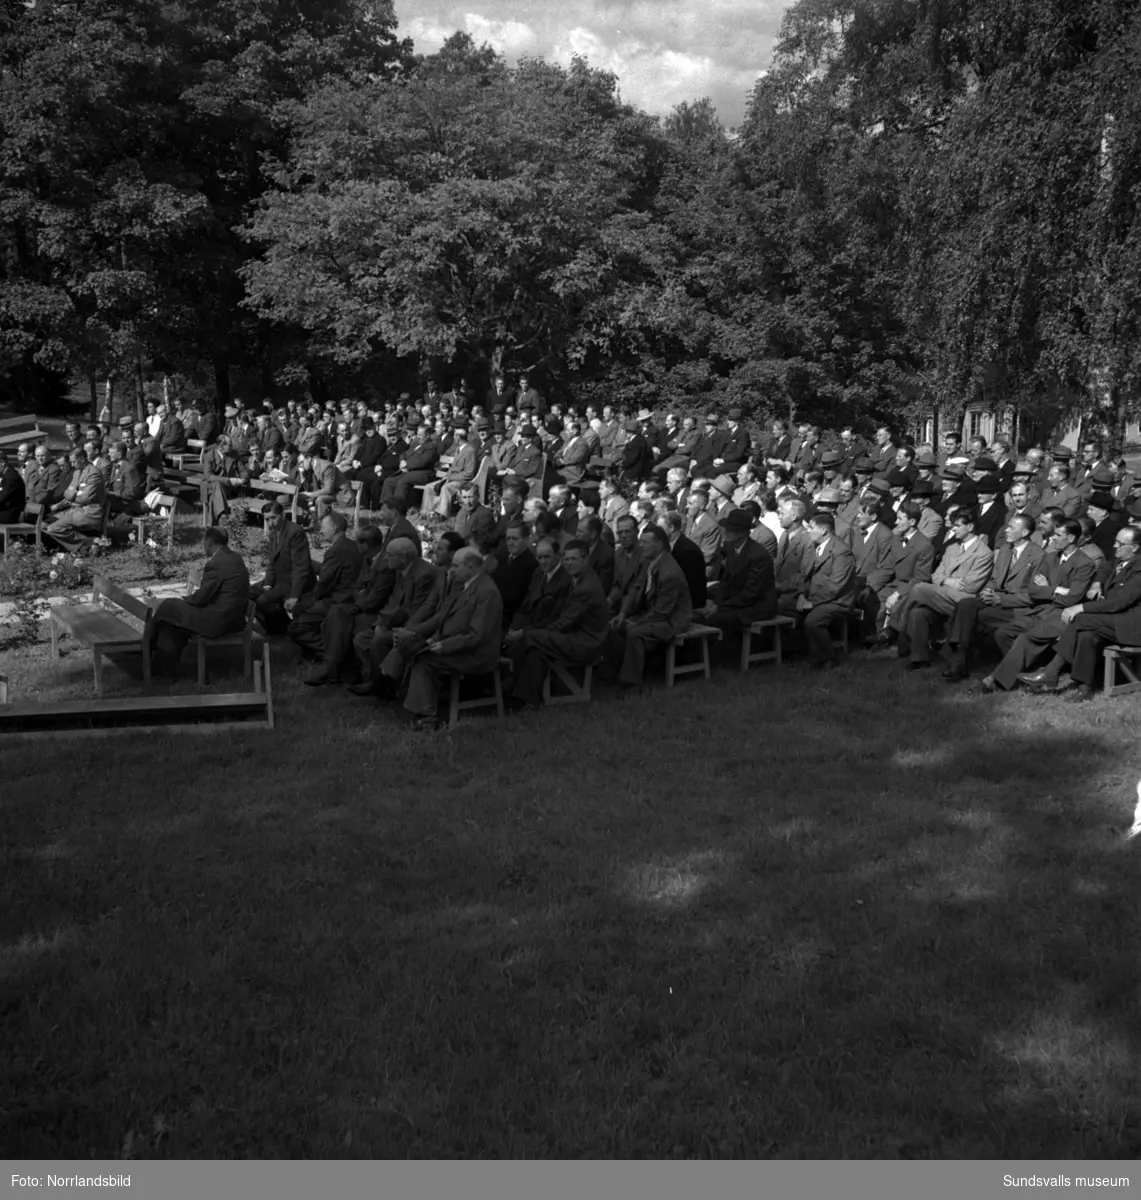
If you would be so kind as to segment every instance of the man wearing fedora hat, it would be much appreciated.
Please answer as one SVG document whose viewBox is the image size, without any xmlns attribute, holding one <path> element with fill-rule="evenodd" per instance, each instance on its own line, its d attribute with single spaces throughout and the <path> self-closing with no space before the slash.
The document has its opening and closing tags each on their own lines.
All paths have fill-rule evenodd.
<svg viewBox="0 0 1141 1200">
<path fill-rule="evenodd" d="M 722 543 L 718 558 L 716 575 L 707 587 L 707 601 L 698 613 L 706 623 L 724 630 L 739 632 L 756 621 L 772 619 L 777 613 L 777 598 L 774 563 L 768 551 L 750 537 L 752 521 L 748 514 L 738 509 L 731 509 L 718 521 L 722 534 Z"/>
<path fill-rule="evenodd" d="M 1107 560 L 1112 560 L 1117 531 L 1128 523 L 1127 514 L 1115 512 L 1115 503 L 1112 494 L 1107 491 L 1097 490 L 1089 493 L 1086 506 L 1088 516 L 1094 527 L 1089 540 L 1100 550 Z"/>
<path fill-rule="evenodd" d="M 751 438 L 748 431 L 742 423 L 743 413 L 740 408 L 731 408 L 728 412 L 727 416 L 725 441 L 720 454 L 713 461 L 713 466 L 722 474 L 733 473 L 749 459 L 752 449 Z"/>
<path fill-rule="evenodd" d="M 628 436 L 619 453 L 618 464 L 619 479 L 629 482 L 637 482 L 647 479 L 653 470 L 654 458 L 650 445 L 644 434 L 643 425 L 637 420 L 626 421 L 625 428 Z"/>
<path fill-rule="evenodd" d="M 909 502 L 917 506 L 919 510 L 919 514 L 917 531 L 930 541 L 934 547 L 937 538 L 941 544 L 944 527 L 942 517 L 934 505 L 936 489 L 932 482 L 921 478 L 916 480 L 912 486 L 908 498 Z"/>
<path fill-rule="evenodd" d="M 823 484 L 826 488 L 834 486 L 840 475 L 843 462 L 843 458 L 840 452 L 836 450 L 826 450 L 820 455 L 819 464 L 819 469 L 822 475 Z"/>
<path fill-rule="evenodd" d="M 990 473 L 979 478 L 974 482 L 978 499 L 978 517 L 975 528 L 978 535 L 986 540 L 988 546 L 993 550 L 999 542 L 1000 535 L 1006 524 L 1007 514 L 1006 506 L 1000 498 L 1002 487 L 998 474 Z"/>
<path fill-rule="evenodd" d="M 851 550 L 853 546 L 853 526 L 839 515 L 842 499 L 840 491 L 836 488 L 828 486 L 822 489 L 816 497 L 814 504 L 815 511 L 827 512 L 833 515 L 835 536 L 848 545 Z M 855 511 L 859 511 L 859 505 Z"/>
<path fill-rule="evenodd" d="M 714 463 L 716 459 L 722 458 L 724 448 L 728 439 L 727 431 L 720 426 L 720 418 L 715 412 L 708 412 L 704 418 L 704 428 L 693 449 L 693 456 L 689 465 L 691 477 L 710 477 L 716 473 Z"/>
<path fill-rule="evenodd" d="M 672 469 L 683 468 L 688 474 L 695 450 L 701 435 L 693 416 L 687 416 L 682 419 L 680 430 L 667 437 L 662 459 L 658 460 L 654 468 L 654 473 L 664 479 Z"/>
</svg>

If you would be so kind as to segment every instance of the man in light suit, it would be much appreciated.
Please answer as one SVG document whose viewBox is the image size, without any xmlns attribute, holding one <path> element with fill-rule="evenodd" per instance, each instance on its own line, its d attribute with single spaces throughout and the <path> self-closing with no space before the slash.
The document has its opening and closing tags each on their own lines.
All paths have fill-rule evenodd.
<svg viewBox="0 0 1141 1200">
<path fill-rule="evenodd" d="M 782 532 L 778 540 L 777 551 L 774 561 L 779 613 L 788 616 L 795 616 L 800 610 L 797 603 L 803 589 L 805 574 L 809 559 L 814 551 L 813 541 L 804 523 L 806 505 L 800 499 L 790 498 L 780 501 L 778 513 Z"/>
<path fill-rule="evenodd" d="M 607 598 L 600 581 L 588 563 L 590 548 L 584 540 L 572 539 L 563 550 L 562 568 L 572 585 L 561 611 L 544 627 L 521 630 L 517 638 L 508 641 L 508 653 L 511 660 L 513 679 L 510 696 L 515 704 L 532 708 L 540 708 L 544 684 L 553 662 L 587 665 L 596 662 L 606 642 L 609 620 Z"/>
<path fill-rule="evenodd" d="M 302 497 L 314 504 L 318 522 L 333 508 L 341 480 L 339 473 L 333 462 L 318 457 L 314 455 L 301 454 L 298 461 L 301 474 L 306 486 L 301 493 Z"/>
<path fill-rule="evenodd" d="M 1033 606 L 1018 616 L 1016 620 L 996 631 L 995 638 L 1005 655 L 996 669 L 981 681 L 981 691 L 985 694 L 999 688 L 1010 690 L 1016 687 L 1025 671 L 1060 638 L 1066 627 L 1062 617 L 1065 610 L 1083 601 L 1095 578 L 1095 564 L 1078 546 L 1083 531 L 1079 521 L 1063 517 L 1051 529 L 1046 558 L 1027 588 Z"/>
<path fill-rule="evenodd" d="M 985 586 L 977 596 L 964 598 L 958 604 L 947 626 L 945 655 L 950 664 L 942 677 L 952 683 L 968 678 L 968 652 L 977 632 L 992 634 L 1025 614 L 1034 604 L 1029 591 L 1034 576 L 1040 572 L 1046 552 L 1031 540 L 1037 524 L 1032 517 L 1023 514 L 1010 517 L 1005 530 L 1005 541 L 995 553 L 991 574 Z"/>
<path fill-rule="evenodd" d="M 892 624 L 899 634 L 898 648 L 900 658 L 907 658 L 909 670 L 931 667 L 930 650 L 931 626 L 936 620 L 952 616 L 958 603 L 965 597 L 978 595 L 990 576 L 993 564 L 993 552 L 975 530 L 977 515 L 974 509 L 965 506 L 956 512 L 951 531 L 953 540 L 933 574 L 931 582 L 913 585 L 907 599 L 892 616 Z"/>
<path fill-rule="evenodd" d="M 436 611 L 417 629 L 397 630 L 394 635 L 395 649 L 384 659 L 384 672 L 391 675 L 394 655 L 409 665 L 404 707 L 418 729 L 435 729 L 439 686 L 453 674 L 482 675 L 498 670 L 502 615 L 502 600 L 493 579 L 484 572 L 484 556 L 476 547 L 465 547 L 456 552 L 453 564 L 453 587 L 443 598 Z"/>
<path fill-rule="evenodd" d="M 240 632 L 245 626 L 250 587 L 248 571 L 240 555 L 228 548 L 228 532 L 218 527 L 208 527 L 202 536 L 207 557 L 198 588 L 189 597 L 163 599 L 156 608 L 144 652 L 155 659 L 160 672 L 177 664 L 190 637 L 195 635 L 212 638 Z"/>
<path fill-rule="evenodd" d="M 809 523 L 808 531 L 813 549 L 805 559 L 803 582 L 796 603 L 803 634 L 808 646 L 810 664 L 816 669 L 829 669 L 838 665 L 830 631 L 840 620 L 847 620 L 855 593 L 856 571 L 854 558 L 848 547 L 835 536 L 835 523 L 832 514 L 820 512 L 814 515 Z"/>
<path fill-rule="evenodd" d="M 59 514 L 43 531 L 61 544 L 69 544 L 80 535 L 98 536 L 102 531 L 102 520 L 106 490 L 102 473 L 89 462 L 86 451 L 81 448 L 70 452 L 72 476 L 61 501 L 51 507 L 51 514 Z"/>
<path fill-rule="evenodd" d="M 687 499 L 687 515 L 684 527 L 684 535 L 699 548 L 705 561 L 707 580 L 715 578 L 719 568 L 722 537 L 720 528 L 715 518 L 708 512 L 709 500 L 709 493 L 699 488 L 692 488 Z"/>
<path fill-rule="evenodd" d="M 1114 546 L 1115 567 L 1100 599 L 1083 601 L 1065 608 L 1060 615 L 1064 629 L 1056 644 L 1053 659 L 1040 671 L 1018 678 L 1035 691 L 1061 691 L 1074 684 L 1066 699 L 1080 702 L 1093 699 L 1093 686 L 1104 647 L 1112 643 L 1141 647 L 1141 560 L 1138 556 L 1141 530 L 1134 525 L 1118 530 Z M 1068 666 L 1070 670 L 1068 680 L 1063 674 Z"/>
<path fill-rule="evenodd" d="M 263 579 L 250 588 L 250 598 L 256 602 L 258 618 L 269 635 L 284 633 L 301 598 L 312 590 L 316 583 L 307 537 L 302 529 L 286 519 L 281 504 L 273 503 L 264 510 L 266 536 L 269 546 L 269 563 Z"/>
<path fill-rule="evenodd" d="M 440 484 L 430 483 L 425 486 L 420 509 L 423 513 L 433 512 L 445 518 L 451 515 L 453 502 L 465 485 L 473 482 L 479 470 L 480 454 L 475 436 L 468 438 L 466 429 L 456 427 L 457 444 L 452 462 Z"/>
<path fill-rule="evenodd" d="M 669 540 L 665 531 L 655 525 L 648 525 L 639 536 L 642 564 L 635 581 L 628 591 L 617 616 L 612 619 L 607 644 L 607 652 L 611 665 L 618 667 L 620 684 L 631 687 L 639 686 L 643 682 L 645 655 L 648 648 L 666 643 L 691 625 L 693 613 L 689 589 L 684 575 L 668 550 Z"/>
<path fill-rule="evenodd" d="M 567 425 L 568 438 L 556 455 L 554 461 L 555 471 L 566 483 L 577 486 L 584 479 L 591 454 L 589 442 L 581 436 L 581 424 L 577 421 L 570 421 Z"/>
</svg>

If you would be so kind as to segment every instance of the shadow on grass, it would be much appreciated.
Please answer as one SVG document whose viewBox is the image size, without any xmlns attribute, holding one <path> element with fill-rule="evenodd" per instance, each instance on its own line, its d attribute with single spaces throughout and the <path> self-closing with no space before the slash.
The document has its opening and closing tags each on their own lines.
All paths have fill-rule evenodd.
<svg viewBox="0 0 1141 1200">
<path fill-rule="evenodd" d="M 1136 847 L 1122 843 L 1141 762 L 1135 744 L 1136 702 L 1078 707 L 1018 696 L 982 701 L 901 674 L 890 659 L 862 658 L 823 680 L 796 666 L 540 714 L 499 727 L 474 718 L 449 737 L 419 739 L 398 728 L 384 709 L 300 687 L 295 663 L 280 670 L 280 735 L 77 747 L 65 764 L 7 752 L 10 783 L 0 795 L 8 836 L 0 894 L 0 1013 L 12 1054 L 0 1101 L 0 1152 L 25 1155 L 315 1156 L 1132 1157 L 1141 1147 Z"/>
</svg>

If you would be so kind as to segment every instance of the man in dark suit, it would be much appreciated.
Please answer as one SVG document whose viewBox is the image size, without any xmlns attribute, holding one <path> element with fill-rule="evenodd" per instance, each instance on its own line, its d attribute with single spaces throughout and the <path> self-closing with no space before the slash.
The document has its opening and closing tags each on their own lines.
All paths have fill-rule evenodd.
<svg viewBox="0 0 1141 1200">
<path fill-rule="evenodd" d="M 722 538 L 720 529 L 715 518 L 708 512 L 709 498 L 708 492 L 695 488 L 690 491 L 687 501 L 687 513 L 684 529 L 685 536 L 698 547 L 702 554 L 706 567 L 706 579 L 713 578 L 718 568 L 720 550 Z"/>
<path fill-rule="evenodd" d="M 1093 491 L 1088 494 L 1087 505 L 1087 513 L 1094 527 L 1089 541 L 1100 550 L 1107 560 L 1114 557 L 1117 534 L 1128 522 L 1128 517 L 1125 513 L 1114 511 L 1115 501 L 1111 493 L 1102 491 Z"/>
<path fill-rule="evenodd" d="M 665 512 L 660 522 L 670 540 L 670 552 L 685 576 L 689 589 L 692 606 L 695 612 L 706 607 L 708 596 L 707 564 L 701 550 L 684 532 L 684 518 L 676 511 Z"/>
<path fill-rule="evenodd" d="M 24 479 L 14 466 L 9 463 L 7 452 L 0 448 L 0 524 L 16 524 L 22 521 L 26 503 L 26 485 Z"/>
<path fill-rule="evenodd" d="M 830 513 L 816 513 L 807 527 L 814 550 L 806 558 L 802 588 L 797 600 L 797 610 L 801 615 L 801 628 L 808 646 L 810 662 L 815 669 L 826 669 L 837 665 L 831 630 L 839 621 L 846 620 L 855 594 L 856 571 L 854 558 L 847 546 L 834 536 L 834 519 Z"/>
<path fill-rule="evenodd" d="M 548 627 L 562 611 L 574 585 L 569 574 L 562 567 L 558 544 L 553 538 L 540 537 L 535 544 L 533 551 L 537 566 L 529 583 L 527 592 L 512 619 L 506 638 L 508 646 L 512 645 L 525 629 L 540 629 Z"/>
<path fill-rule="evenodd" d="M 589 566 L 589 548 L 586 542 L 574 538 L 564 549 L 562 568 L 573 584 L 561 612 L 544 628 L 527 628 L 508 644 L 513 676 L 511 699 L 516 704 L 532 708 L 540 708 L 544 685 L 552 663 L 593 664 L 599 656 L 606 642 L 609 620 L 609 613 L 606 594 L 601 583 Z"/>
<path fill-rule="evenodd" d="M 733 408 L 728 411 L 724 442 L 720 455 L 714 459 L 713 465 L 720 474 L 735 474 L 744 463 L 750 460 L 752 445 L 750 434 L 743 424 L 743 414 L 741 409 Z"/>
<path fill-rule="evenodd" d="M 590 444 L 582 435 L 581 424 L 577 420 L 567 424 L 568 439 L 555 454 L 553 461 L 555 471 L 560 478 L 568 484 L 576 486 L 580 484 L 585 476 L 591 455 Z"/>
<path fill-rule="evenodd" d="M 654 460 L 652 449 L 643 432 L 643 428 L 638 421 L 632 420 L 625 423 L 628 438 L 619 451 L 618 468 L 619 478 L 625 481 L 641 481 L 649 477 L 654 466 Z"/>
<path fill-rule="evenodd" d="M 1047 547 L 1048 553 L 1042 567 L 1031 581 L 1028 591 L 1034 605 L 1014 622 L 996 631 L 995 638 L 1005 655 L 996 669 L 981 681 L 981 693 L 990 694 L 997 688 L 1012 690 L 1021 680 L 1022 674 L 1060 638 L 1066 627 L 1061 615 L 1065 609 L 1083 601 L 1094 579 L 1095 563 L 1077 546 L 1083 532 L 1080 523 L 1073 518 L 1062 518 L 1053 528 Z"/>
<path fill-rule="evenodd" d="M 691 477 L 712 477 L 718 473 L 715 461 L 723 457 L 723 452 L 728 440 L 728 432 L 720 428 L 720 420 L 717 414 L 711 412 L 706 414 L 704 421 L 704 429 L 693 448 L 690 466 Z"/>
<path fill-rule="evenodd" d="M 695 609 L 705 623 L 724 630 L 739 632 L 756 621 L 772 619 L 777 614 L 777 600 L 774 563 L 769 552 L 749 537 L 753 523 L 748 514 L 739 509 L 730 509 L 719 522 L 723 535 L 718 576 L 708 587 L 708 600 L 704 606 Z"/>
<path fill-rule="evenodd" d="M 301 648 L 306 657 L 320 657 L 323 651 L 322 630 L 326 617 L 333 606 L 351 602 L 362 573 L 362 554 L 356 542 L 347 537 L 347 521 L 342 514 L 330 510 L 321 520 L 320 531 L 326 546 L 314 588 L 300 599 L 292 613 L 292 619 L 286 631 L 290 639 Z"/>
<path fill-rule="evenodd" d="M 394 632 L 394 646 L 381 667 L 391 678 L 407 664 L 407 682 L 404 707 L 418 729 L 435 728 L 439 686 L 453 674 L 484 675 L 498 669 L 502 620 L 502 602 L 498 588 L 484 570 L 484 556 L 476 547 L 465 547 L 457 551 L 453 562 L 453 586 L 441 596 L 438 608 L 415 628 L 412 623 Z"/>
<path fill-rule="evenodd" d="M 301 598 L 313 590 L 316 580 L 305 531 L 287 520 L 280 504 L 272 503 L 264 511 L 266 535 L 269 546 L 268 565 L 262 581 L 250 588 L 250 597 L 256 604 L 258 618 L 269 635 L 284 633 Z"/>
<path fill-rule="evenodd" d="M 639 536 L 642 564 L 636 580 L 627 593 L 618 615 L 612 619 L 608 636 L 607 653 L 611 665 L 618 667 L 620 684 L 631 687 L 642 685 L 646 650 L 667 642 L 691 625 L 693 612 L 688 585 L 680 568 L 668 550 L 669 541 L 666 532 L 655 525 L 648 525 Z"/>
<path fill-rule="evenodd" d="M 245 627 L 250 588 L 248 572 L 240 555 L 229 549 L 227 531 L 211 526 L 202 535 L 207 557 L 200 583 L 194 593 L 186 598 L 162 600 L 155 610 L 144 652 L 156 659 L 159 671 L 176 665 L 190 637 L 195 635 L 212 638 L 239 632 Z"/>
<path fill-rule="evenodd" d="M 113 442 L 110 447 L 110 470 L 108 484 L 109 511 L 112 516 L 124 513 L 134 516 L 143 515 L 146 511 L 142 502 L 145 491 L 145 482 L 139 475 L 134 465 L 126 460 L 123 442 Z"/>
<path fill-rule="evenodd" d="M 803 590 L 808 561 L 814 550 L 813 541 L 804 523 L 806 507 L 802 500 L 788 497 L 780 502 L 778 510 L 779 522 L 782 530 L 774 563 L 778 596 L 778 608 L 784 615 L 793 616 L 799 612 L 798 600 Z"/>
<path fill-rule="evenodd" d="M 363 683 L 350 685 L 349 690 L 358 695 L 392 695 L 392 684 L 383 675 L 380 666 L 394 644 L 394 631 L 403 627 L 427 600 L 438 580 L 441 569 L 421 557 L 411 539 L 396 538 L 387 542 L 381 554 L 386 572 L 391 574 L 392 586 L 384 603 L 374 614 L 355 622 L 351 643 L 363 673 Z M 305 682 L 330 682 L 316 677 Z M 347 648 L 341 652 L 347 656 Z"/>
<path fill-rule="evenodd" d="M 893 580 L 891 588 L 884 602 L 884 628 L 871 640 L 882 644 L 892 642 L 897 633 L 889 627 L 890 616 L 897 605 L 905 603 L 914 584 L 931 582 L 935 556 L 931 541 L 919 529 L 922 512 L 921 506 L 906 500 L 900 507 L 893 538 L 892 572 Z"/>
<path fill-rule="evenodd" d="M 956 606 L 947 626 L 944 654 L 950 661 L 942 677 L 952 683 L 968 678 L 968 653 L 977 633 L 992 635 L 1025 615 L 1034 605 L 1030 592 L 1032 581 L 1042 568 L 1046 552 L 1031 540 L 1035 529 L 1034 519 L 1024 514 L 1012 516 L 1007 523 L 1004 543 L 995 554 L 990 577 L 978 595 L 965 597 Z"/>
<path fill-rule="evenodd" d="M 377 521 L 385 532 L 385 545 L 397 538 L 407 538 L 415 544 L 418 555 L 424 553 L 420 533 L 407 517 L 408 503 L 399 497 L 393 496 L 382 502 Z"/>
<path fill-rule="evenodd" d="M 503 606 L 503 619 L 505 628 L 509 625 L 525 601 L 538 565 L 529 543 L 529 529 L 520 519 L 505 529 L 503 545 L 497 555 L 497 560 L 493 578 L 500 592 Z"/>
<path fill-rule="evenodd" d="M 357 449 L 356 455 L 347 474 L 348 479 L 362 484 L 362 505 L 372 510 L 373 484 L 378 475 L 377 468 L 381 467 L 388 447 L 387 439 L 377 430 L 375 419 L 368 415 L 361 423 L 361 439 Z"/>
<path fill-rule="evenodd" d="M 975 480 L 975 487 L 978 498 L 978 517 L 975 531 L 986 540 L 987 544 L 992 550 L 1001 544 L 1000 536 L 1006 525 L 1007 509 L 1000 495 L 1002 488 L 999 477 L 994 474 L 989 474 Z"/>
<path fill-rule="evenodd" d="M 413 488 L 426 485 L 436 478 L 435 467 L 439 457 L 439 449 L 432 437 L 432 427 L 426 423 L 422 423 L 417 430 L 416 441 L 408 447 L 399 461 L 397 471 L 384 478 L 381 490 L 382 500 L 394 495 L 408 502 Z"/>
<path fill-rule="evenodd" d="M 161 455 L 180 453 L 187 449 L 187 437 L 183 423 L 178 419 L 165 404 L 159 407 L 159 412 L 161 419 L 156 438 Z"/>
<path fill-rule="evenodd" d="M 869 497 L 862 502 L 850 543 L 856 567 L 856 605 L 861 615 L 861 630 L 865 638 L 871 638 L 880 626 L 887 599 L 893 590 L 896 545 L 893 533 L 880 519 L 881 510 L 877 501 Z"/>
<path fill-rule="evenodd" d="M 600 516 L 595 516 L 587 518 L 582 529 L 588 549 L 587 564 L 597 578 L 607 596 L 613 586 L 615 566 L 615 549 L 606 536 L 607 530 Z"/>
<path fill-rule="evenodd" d="M 1114 546 L 1115 565 L 1113 574 L 1100 599 L 1083 601 L 1062 610 L 1063 631 L 1056 644 L 1053 660 L 1039 672 L 1018 677 L 1035 691 L 1056 691 L 1075 685 L 1066 698 L 1079 702 L 1093 699 L 1093 686 L 1104 646 L 1114 643 L 1133 646 L 1141 645 L 1141 558 L 1137 557 L 1141 530 L 1133 525 L 1118 530 Z M 1070 669 L 1068 682 L 1061 677 L 1068 665 Z"/>
<path fill-rule="evenodd" d="M 489 508 L 479 502 L 478 486 L 474 482 L 464 485 L 460 492 L 460 508 L 454 519 L 454 529 L 465 541 L 482 549 L 487 553 L 495 548 L 496 540 L 496 518 Z"/>
<path fill-rule="evenodd" d="M 777 466 L 786 467 L 791 461 L 791 451 L 792 439 L 788 432 L 787 422 L 777 419 L 772 422 L 770 434 L 761 440 L 756 460 L 761 467 Z"/>
</svg>

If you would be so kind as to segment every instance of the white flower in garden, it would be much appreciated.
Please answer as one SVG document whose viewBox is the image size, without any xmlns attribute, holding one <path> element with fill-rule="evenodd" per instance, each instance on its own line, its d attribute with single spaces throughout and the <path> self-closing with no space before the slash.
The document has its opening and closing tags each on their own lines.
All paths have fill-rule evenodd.
<svg viewBox="0 0 1141 1200">
<path fill-rule="evenodd" d="M 157 549 L 157 545 L 156 541 L 152 538 L 147 538 L 146 545 L 150 548 Z"/>
<path fill-rule="evenodd" d="M 49 575 L 50 580 L 54 580 L 58 578 L 58 571 L 52 570 Z"/>
</svg>

